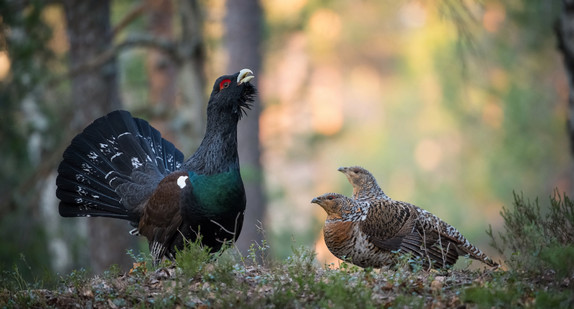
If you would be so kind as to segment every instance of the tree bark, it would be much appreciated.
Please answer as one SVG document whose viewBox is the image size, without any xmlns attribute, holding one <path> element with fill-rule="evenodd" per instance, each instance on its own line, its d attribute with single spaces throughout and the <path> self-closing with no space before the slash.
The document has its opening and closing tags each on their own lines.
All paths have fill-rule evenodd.
<svg viewBox="0 0 574 309">
<path fill-rule="evenodd" d="M 177 82 L 176 78 L 177 70 L 176 62 L 173 56 L 162 50 L 156 49 L 151 49 L 147 51 L 146 60 L 146 66 L 149 83 L 149 101 L 151 106 L 154 107 L 154 111 L 160 111 L 161 115 L 170 115 L 169 111 L 176 111 L 176 104 Z M 152 37 L 161 39 L 167 41 L 173 42 L 173 0 L 146 0 L 146 6 L 149 16 L 148 29 Z M 150 119 L 150 123 L 162 133 L 163 138 L 171 141 L 175 141 L 175 136 L 173 128 L 170 124 L 171 117 L 161 117 L 158 119 Z"/>
<path fill-rule="evenodd" d="M 66 15 L 67 29 L 70 44 L 69 55 L 70 66 L 72 70 L 87 60 L 95 57 L 111 46 L 112 42 L 112 34 L 110 22 L 110 0 L 89 0 L 83 1 L 65 0 L 63 2 Z M 72 99 L 75 109 L 75 116 L 71 125 L 72 130 L 79 131 L 97 118 L 111 111 L 121 107 L 118 89 L 116 59 L 112 58 L 103 65 L 97 68 L 79 73 L 72 78 L 71 85 Z M 89 251 L 90 264 L 93 272 L 100 273 L 113 264 L 117 264 L 125 269 L 130 266 L 131 258 L 126 254 L 126 250 L 134 245 L 135 240 L 128 235 L 129 224 L 124 221 L 102 218 L 89 218 L 88 223 Z"/>
<path fill-rule="evenodd" d="M 175 104 L 176 88 L 176 66 L 173 59 L 162 51 L 154 49 L 150 49 L 147 53 L 146 65 L 149 79 L 149 99 L 152 105 L 163 105 L 166 107 L 173 108 Z M 173 40 L 173 29 L 172 25 L 173 17 L 173 5 L 172 0 L 147 0 L 147 7 L 150 14 L 148 27 L 151 34 L 155 37 L 160 37 L 163 39 Z"/>
<path fill-rule="evenodd" d="M 570 153 L 573 159 L 574 157 L 574 0 L 562 0 L 563 5 L 561 14 L 555 26 L 555 30 L 558 43 L 558 48 L 562 53 L 564 61 L 564 65 L 568 78 L 569 88 L 568 109 L 567 126 L 566 126 L 570 144 Z M 574 191 L 574 182 L 571 178 L 569 191 L 570 190 L 571 195 Z M 571 164 L 570 170 L 570 174 L 573 175 L 574 169 L 574 164 Z"/>
<path fill-rule="evenodd" d="M 251 110 L 246 117 L 240 121 L 238 129 L 238 148 L 241 165 L 241 170 L 247 197 L 247 207 L 242 231 L 237 245 L 241 252 L 246 253 L 252 242 L 257 241 L 260 245 L 263 237 L 259 230 L 264 220 L 266 205 L 263 187 L 263 175 L 260 157 L 259 126 L 259 119 L 261 108 L 260 100 L 256 99 Z M 225 21 L 226 34 L 225 41 L 229 55 L 227 68 L 229 73 L 236 72 L 244 68 L 250 68 L 255 74 L 256 78 L 250 82 L 257 84 L 258 78 L 261 71 L 261 43 L 263 19 L 261 6 L 258 0 L 235 0 L 226 2 L 227 15 Z"/>
<path fill-rule="evenodd" d="M 556 26 L 556 33 L 558 41 L 558 47 L 563 56 L 566 72 L 568 76 L 569 86 L 569 101 L 567 129 L 570 141 L 571 150 L 571 154 L 574 158 L 574 0 L 563 0 L 563 9 Z"/>
<path fill-rule="evenodd" d="M 205 132 L 206 122 L 206 110 L 208 99 L 205 93 L 205 74 L 204 70 L 205 58 L 205 51 L 203 42 L 203 15 L 201 11 L 199 2 L 196 0 L 185 0 L 179 2 L 179 8 L 182 32 L 179 45 L 182 62 L 180 66 L 179 84 L 182 96 L 182 100 L 185 107 L 177 116 L 176 122 L 185 124 L 181 131 L 186 133 L 180 135 L 185 138 L 180 140 L 180 144 L 184 150 L 184 154 L 196 149 L 200 143 Z"/>
</svg>

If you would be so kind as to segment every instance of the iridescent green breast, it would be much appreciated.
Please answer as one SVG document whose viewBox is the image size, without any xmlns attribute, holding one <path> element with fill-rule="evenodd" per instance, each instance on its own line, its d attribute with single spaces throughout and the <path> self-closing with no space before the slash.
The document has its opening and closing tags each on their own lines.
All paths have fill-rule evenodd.
<svg viewBox="0 0 574 309">
<path fill-rule="evenodd" d="M 231 209 L 245 208 L 244 193 L 244 189 L 241 177 L 238 170 L 232 170 L 228 172 L 211 175 L 200 175 L 193 172 L 189 172 L 189 178 L 193 188 L 193 193 L 197 202 L 202 209 L 213 214 L 218 214 L 223 213 Z"/>
</svg>

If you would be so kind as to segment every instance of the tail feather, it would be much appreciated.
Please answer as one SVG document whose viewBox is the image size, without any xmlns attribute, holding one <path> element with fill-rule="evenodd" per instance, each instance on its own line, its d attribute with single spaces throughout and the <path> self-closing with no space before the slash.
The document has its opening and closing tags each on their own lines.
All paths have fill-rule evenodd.
<svg viewBox="0 0 574 309">
<path fill-rule="evenodd" d="M 94 179 L 90 179 L 83 176 L 81 173 L 70 166 L 66 170 L 74 171 L 77 173 L 72 175 L 67 173 L 62 173 L 65 177 L 60 177 L 57 184 L 60 190 L 73 191 L 77 193 L 77 196 L 66 195 L 62 196 L 62 201 L 70 203 L 77 201 L 78 198 L 83 199 L 83 197 L 89 196 L 93 199 L 97 199 L 96 202 L 112 205 L 120 203 L 116 193 L 110 188 Z M 66 176 L 71 175 L 71 178 Z"/>
<path fill-rule="evenodd" d="M 477 260 L 482 262 L 486 264 L 491 267 L 499 267 L 500 265 L 492 260 L 492 259 L 475 246 L 471 244 L 466 238 L 463 243 L 458 245 L 456 249 L 458 250 L 460 255 L 464 256 L 468 256 L 469 258 Z"/>
<path fill-rule="evenodd" d="M 141 211 L 140 207 L 149 197 L 164 176 L 180 168 L 183 161 L 183 155 L 173 144 L 162 138 L 160 133 L 143 120 L 134 118 L 126 111 L 116 111 L 96 120 L 72 140 L 71 144 L 64 153 L 63 160 L 58 169 L 57 196 L 61 201 L 59 209 L 62 216 L 103 216 L 138 221 Z"/>
<path fill-rule="evenodd" d="M 62 190 L 71 192 L 75 190 L 77 194 L 74 196 L 70 194 L 66 194 L 61 197 L 61 201 L 59 209 L 60 214 L 65 217 L 86 216 L 97 216 L 103 214 L 109 214 L 108 217 L 120 218 L 121 219 L 131 220 L 129 212 L 125 209 L 117 207 L 112 211 L 109 209 L 114 206 L 109 205 L 117 205 L 119 201 L 117 197 L 105 195 L 89 187 L 84 187 L 80 186 L 75 182 L 61 178 L 58 185 Z"/>
<path fill-rule="evenodd" d="M 160 132 L 152 127 L 145 121 L 141 119 L 135 118 L 135 122 L 138 128 L 141 133 L 141 137 L 145 139 L 148 142 L 144 145 L 150 148 L 151 153 L 155 154 L 155 160 L 157 161 L 157 165 L 162 173 L 167 174 L 180 168 L 184 158 L 182 153 L 178 151 L 172 143 L 166 142 L 166 140 L 162 138 Z"/>
</svg>

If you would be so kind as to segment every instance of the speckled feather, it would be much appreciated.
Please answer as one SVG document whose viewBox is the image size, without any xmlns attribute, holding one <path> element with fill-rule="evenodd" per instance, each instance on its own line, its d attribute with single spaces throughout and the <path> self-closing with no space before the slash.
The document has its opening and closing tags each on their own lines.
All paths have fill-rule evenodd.
<svg viewBox="0 0 574 309">
<path fill-rule="evenodd" d="M 353 166 L 351 167 L 341 167 L 337 170 L 343 173 L 347 178 L 349 182 L 353 185 L 353 199 L 360 201 L 367 201 L 379 199 L 390 199 L 383 191 L 378 184 L 374 176 L 364 168 L 357 166 Z"/>
<path fill-rule="evenodd" d="M 325 208 L 324 203 L 331 204 L 328 208 L 331 212 L 327 219 L 325 230 L 325 240 L 332 253 L 340 258 L 345 257 L 351 257 L 350 261 L 360 266 L 382 267 L 392 265 L 394 261 L 392 252 L 407 252 L 422 258 L 424 265 L 439 268 L 452 265 L 456 262 L 459 256 L 464 256 L 481 261 L 490 266 L 497 267 L 498 265 L 471 243 L 455 228 L 429 212 L 411 204 L 393 200 L 386 195 L 378 185 L 371 173 L 361 167 L 339 168 L 347 177 L 354 188 L 353 198 L 348 198 L 339 194 L 329 193 L 312 200 Z M 343 237 L 333 237 L 344 230 L 352 232 L 353 236 Z M 339 221 L 352 226 L 338 231 L 337 225 Z M 329 216 L 338 220 L 332 221 Z M 348 239 L 343 242 L 338 239 Z"/>
</svg>

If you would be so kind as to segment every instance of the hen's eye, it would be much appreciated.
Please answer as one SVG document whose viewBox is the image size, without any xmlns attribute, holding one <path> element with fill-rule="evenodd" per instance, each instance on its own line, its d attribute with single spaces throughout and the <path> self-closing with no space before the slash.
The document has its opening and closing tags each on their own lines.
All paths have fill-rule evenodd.
<svg viewBox="0 0 574 309">
<path fill-rule="evenodd" d="M 220 90 L 221 90 L 225 88 L 228 88 L 231 82 L 229 79 L 224 79 L 226 80 L 221 81 L 220 86 L 219 84 Z"/>
</svg>

